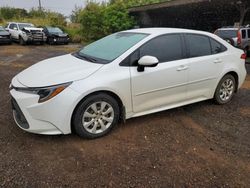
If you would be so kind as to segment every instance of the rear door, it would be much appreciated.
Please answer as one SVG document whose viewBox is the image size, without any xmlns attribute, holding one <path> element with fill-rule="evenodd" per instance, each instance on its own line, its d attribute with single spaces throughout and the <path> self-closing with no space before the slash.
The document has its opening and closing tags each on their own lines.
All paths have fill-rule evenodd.
<svg viewBox="0 0 250 188">
<path fill-rule="evenodd" d="M 222 52 L 226 50 L 220 43 L 209 37 L 204 35 L 190 34 L 186 34 L 185 39 L 189 55 L 189 65 L 190 69 L 189 72 L 188 77 L 187 100 L 196 100 L 209 98 L 212 94 L 215 86 L 220 75 L 223 64 L 225 60 L 223 56 Z"/>
</svg>

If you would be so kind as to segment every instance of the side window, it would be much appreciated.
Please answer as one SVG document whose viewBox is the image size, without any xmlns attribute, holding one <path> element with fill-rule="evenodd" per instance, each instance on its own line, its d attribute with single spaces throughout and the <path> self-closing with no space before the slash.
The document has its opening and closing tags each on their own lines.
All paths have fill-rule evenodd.
<svg viewBox="0 0 250 188">
<path fill-rule="evenodd" d="M 137 50 L 131 54 L 124 60 L 120 63 L 120 66 L 136 66 L 138 65 L 138 61 L 140 57 L 139 50 Z"/>
<path fill-rule="evenodd" d="M 16 24 L 13 24 L 13 29 L 18 27 L 17 26 Z"/>
<path fill-rule="evenodd" d="M 142 57 L 146 55 L 155 56 L 157 59 L 158 57 L 159 62 L 164 62 L 178 60 L 183 58 L 182 51 L 182 45 L 181 36 L 178 34 L 170 34 L 168 35 L 160 36 L 154 39 L 153 39 L 144 45 L 140 48 L 140 57 Z"/>
<path fill-rule="evenodd" d="M 10 24 L 9 28 L 12 29 L 14 29 L 14 24 Z"/>
<path fill-rule="evenodd" d="M 246 30 L 242 30 L 242 39 L 245 39 L 246 37 Z"/>
<path fill-rule="evenodd" d="M 226 51 L 226 47 L 222 45 L 222 44 L 211 38 L 210 39 L 211 46 L 212 54 L 216 54 Z"/>
<path fill-rule="evenodd" d="M 192 57 L 198 57 L 202 56 L 211 55 L 211 48 L 209 38 L 206 36 L 199 35 L 193 34 L 186 34 L 186 41 L 189 48 L 189 56 Z"/>
<path fill-rule="evenodd" d="M 248 36 L 249 39 L 250 37 L 250 29 L 247 30 Z"/>
</svg>

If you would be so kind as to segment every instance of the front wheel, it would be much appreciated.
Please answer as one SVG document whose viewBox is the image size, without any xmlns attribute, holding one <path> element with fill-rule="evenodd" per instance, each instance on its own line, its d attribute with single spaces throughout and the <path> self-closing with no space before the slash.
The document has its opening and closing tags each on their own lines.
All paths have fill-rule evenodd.
<svg viewBox="0 0 250 188">
<path fill-rule="evenodd" d="M 21 45 L 25 45 L 26 44 L 23 38 L 20 36 L 19 39 L 19 44 Z"/>
<path fill-rule="evenodd" d="M 96 94 L 89 97 L 80 104 L 76 110 L 74 115 L 73 118 L 73 126 L 75 131 L 79 136 L 92 139 L 100 137 L 105 135 L 110 132 L 113 127 L 118 123 L 120 111 L 119 110 L 119 106 L 116 100 L 112 97 L 104 93 L 98 93 L 100 94 Z"/>
<path fill-rule="evenodd" d="M 236 83 L 235 78 L 231 75 L 227 75 L 222 78 L 217 87 L 216 90 L 214 97 L 216 103 L 219 104 L 225 104 L 231 101 L 232 98 L 236 89 Z"/>
</svg>

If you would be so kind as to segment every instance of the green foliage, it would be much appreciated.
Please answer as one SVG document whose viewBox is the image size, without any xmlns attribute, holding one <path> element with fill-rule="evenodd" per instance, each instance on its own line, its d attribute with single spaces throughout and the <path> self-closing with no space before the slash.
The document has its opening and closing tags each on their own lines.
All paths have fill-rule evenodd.
<svg viewBox="0 0 250 188">
<path fill-rule="evenodd" d="M 126 6 L 127 7 L 139 6 L 149 4 L 162 2 L 167 0 L 110 0 L 110 4 L 114 4 L 120 2 L 124 3 Z"/>
<path fill-rule="evenodd" d="M 105 6 L 90 2 L 87 5 L 81 12 L 79 16 L 79 20 L 81 24 L 81 33 L 85 40 L 90 41 L 95 40 L 104 36 L 104 24 L 103 26 L 104 14 Z"/>
<path fill-rule="evenodd" d="M 42 9 L 42 10 L 32 8 L 28 13 L 25 9 L 12 8 L 10 7 L 1 7 L 0 10 L 0 20 L 3 24 L 4 23 L 8 21 L 27 22 L 30 22 L 36 25 L 44 25 L 61 26 L 66 26 L 65 18 L 62 14 L 54 12 L 47 10 Z"/>
<path fill-rule="evenodd" d="M 0 10 L 0 18 L 3 19 L 9 19 L 18 18 L 25 17 L 29 14 L 28 13 L 25 9 L 14 8 L 6 7 L 1 7 Z"/>
<path fill-rule="evenodd" d="M 151 3 L 157 3 L 163 0 L 110 0 L 110 3 L 96 3 L 96 1 L 87 1 L 87 6 L 83 9 L 76 8 L 73 12 L 71 17 L 73 22 L 81 23 L 81 32 L 80 34 L 84 37 L 85 41 L 91 41 L 96 40 L 102 37 L 112 33 L 133 28 L 136 24 L 134 18 L 129 15 L 128 8 L 134 6 L 143 5 Z"/>
</svg>

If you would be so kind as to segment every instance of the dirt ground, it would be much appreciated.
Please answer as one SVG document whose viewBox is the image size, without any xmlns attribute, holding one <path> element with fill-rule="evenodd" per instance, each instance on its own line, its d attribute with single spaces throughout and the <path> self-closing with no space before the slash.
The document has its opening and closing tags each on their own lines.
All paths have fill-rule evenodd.
<svg viewBox="0 0 250 188">
<path fill-rule="evenodd" d="M 247 65 L 248 75 L 246 82 L 230 104 L 223 106 L 215 105 L 211 100 L 129 120 L 124 124 L 120 124 L 108 136 L 94 140 L 88 140 L 82 139 L 75 135 L 45 136 L 26 133 L 16 126 L 12 117 L 10 102 L 9 85 L 12 77 L 25 68 L 43 59 L 75 51 L 79 46 L 74 45 L 64 46 L 20 46 L 15 44 L 10 46 L 0 46 L 0 187 L 120 187 L 225 187 L 249 187 L 250 183 L 250 65 Z"/>
</svg>

